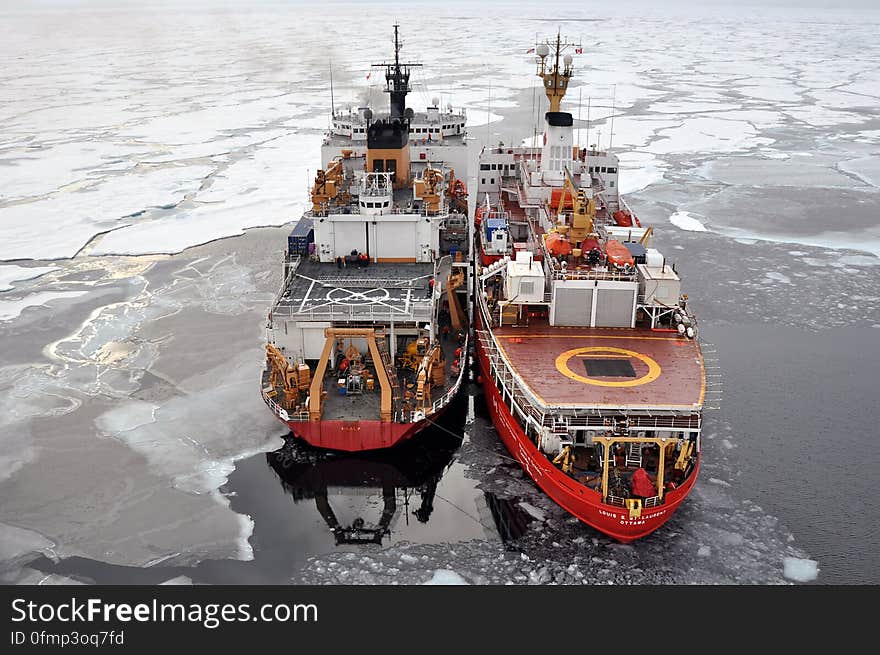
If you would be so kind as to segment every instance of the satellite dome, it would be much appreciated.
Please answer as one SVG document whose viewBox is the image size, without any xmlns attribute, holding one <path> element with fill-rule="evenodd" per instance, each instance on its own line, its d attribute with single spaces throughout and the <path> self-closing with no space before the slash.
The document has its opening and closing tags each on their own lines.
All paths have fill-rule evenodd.
<svg viewBox="0 0 880 655">
<path fill-rule="evenodd" d="M 537 53 L 539 57 L 546 57 L 549 53 L 549 47 L 545 44 L 541 44 L 537 46 Z"/>
<path fill-rule="evenodd" d="M 364 110 L 363 115 L 366 121 L 371 119 L 373 114 L 371 109 L 368 108 Z"/>
<path fill-rule="evenodd" d="M 566 66 L 570 66 L 572 63 L 573 59 L 571 55 L 570 54 L 566 54 L 563 59 Z"/>
<path fill-rule="evenodd" d="M 433 97 L 431 101 L 433 107 L 438 107 L 439 105 L 439 100 L 437 97 Z"/>
<path fill-rule="evenodd" d="M 409 108 L 406 108 L 404 114 L 405 118 L 410 119 L 414 118 L 414 111 L 411 107 L 407 107 Z"/>
</svg>

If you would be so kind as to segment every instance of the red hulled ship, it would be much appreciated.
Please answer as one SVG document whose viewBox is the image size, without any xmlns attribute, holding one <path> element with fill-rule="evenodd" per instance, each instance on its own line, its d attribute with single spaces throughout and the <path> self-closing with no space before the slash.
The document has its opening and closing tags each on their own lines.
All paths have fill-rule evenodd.
<svg viewBox="0 0 880 655">
<path fill-rule="evenodd" d="M 544 492 L 575 517 L 619 541 L 628 542 L 649 534 L 667 521 L 691 490 L 699 471 L 705 376 L 695 320 L 682 293 L 679 275 L 659 251 L 648 246 L 654 228 L 642 224 L 618 193 L 618 159 L 614 153 L 575 145 L 573 116 L 560 108 L 573 72 L 570 45 L 559 38 L 536 46 L 537 71 L 550 104 L 544 118 L 543 145 L 531 147 L 485 147 L 479 157 L 478 208 L 475 217 L 475 247 L 480 263 L 476 297 L 476 347 L 482 382 L 492 420 L 507 448 Z"/>
</svg>

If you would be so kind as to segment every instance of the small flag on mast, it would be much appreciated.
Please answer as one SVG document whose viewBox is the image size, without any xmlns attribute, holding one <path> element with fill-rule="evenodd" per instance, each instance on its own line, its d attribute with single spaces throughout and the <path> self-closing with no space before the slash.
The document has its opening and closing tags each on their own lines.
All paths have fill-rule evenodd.
<svg viewBox="0 0 880 655">
<path fill-rule="evenodd" d="M 575 51 L 576 54 L 582 54 L 582 48 L 576 48 Z"/>
<path fill-rule="evenodd" d="M 535 52 L 535 48 L 531 48 L 527 50 L 527 54 L 533 53 Z"/>
<path fill-rule="evenodd" d="M 371 71 L 369 71 L 366 76 L 366 79 L 369 80 L 371 76 Z"/>
</svg>

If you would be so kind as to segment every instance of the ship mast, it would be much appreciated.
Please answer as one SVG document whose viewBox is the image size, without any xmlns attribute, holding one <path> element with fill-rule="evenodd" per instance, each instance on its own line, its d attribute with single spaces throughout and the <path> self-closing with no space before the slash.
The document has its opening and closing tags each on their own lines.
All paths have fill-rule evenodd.
<svg viewBox="0 0 880 655">
<path fill-rule="evenodd" d="M 386 87 L 385 91 L 390 94 L 390 119 L 405 120 L 405 100 L 407 93 L 412 90 L 409 83 L 410 75 L 410 68 L 420 66 L 422 64 L 409 62 L 401 63 L 399 57 L 401 46 L 399 39 L 399 24 L 394 23 L 394 61 L 375 64 L 371 66 L 385 68 Z"/>
<path fill-rule="evenodd" d="M 539 58 L 537 74 L 543 81 L 544 90 L 550 104 L 549 112 L 559 112 L 562 100 L 566 93 L 569 81 L 573 73 L 571 55 L 561 56 L 568 47 L 575 47 L 579 51 L 581 45 L 563 41 L 558 31 L 556 42 L 548 41 L 537 46 L 537 54 Z M 547 58 L 552 49 L 553 59 L 552 67 L 548 68 Z M 560 68 L 560 57 L 564 68 Z"/>
</svg>

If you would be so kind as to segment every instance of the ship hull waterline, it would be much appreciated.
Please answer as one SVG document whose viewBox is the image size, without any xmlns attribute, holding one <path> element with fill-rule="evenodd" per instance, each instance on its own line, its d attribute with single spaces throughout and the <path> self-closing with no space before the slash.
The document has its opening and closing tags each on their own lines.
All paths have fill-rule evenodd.
<svg viewBox="0 0 880 655">
<path fill-rule="evenodd" d="M 655 508 L 644 508 L 638 518 L 630 518 L 628 510 L 602 503 L 601 494 L 576 482 L 557 468 L 537 448 L 524 432 L 504 401 L 490 373 L 490 363 L 478 339 L 477 352 L 485 398 L 493 423 L 506 448 L 540 489 L 561 507 L 584 523 L 622 543 L 628 543 L 647 536 L 662 526 L 673 514 L 692 488 L 698 476 L 700 461 L 698 457 L 693 471 L 679 488 L 665 493 L 663 505 Z"/>
</svg>

